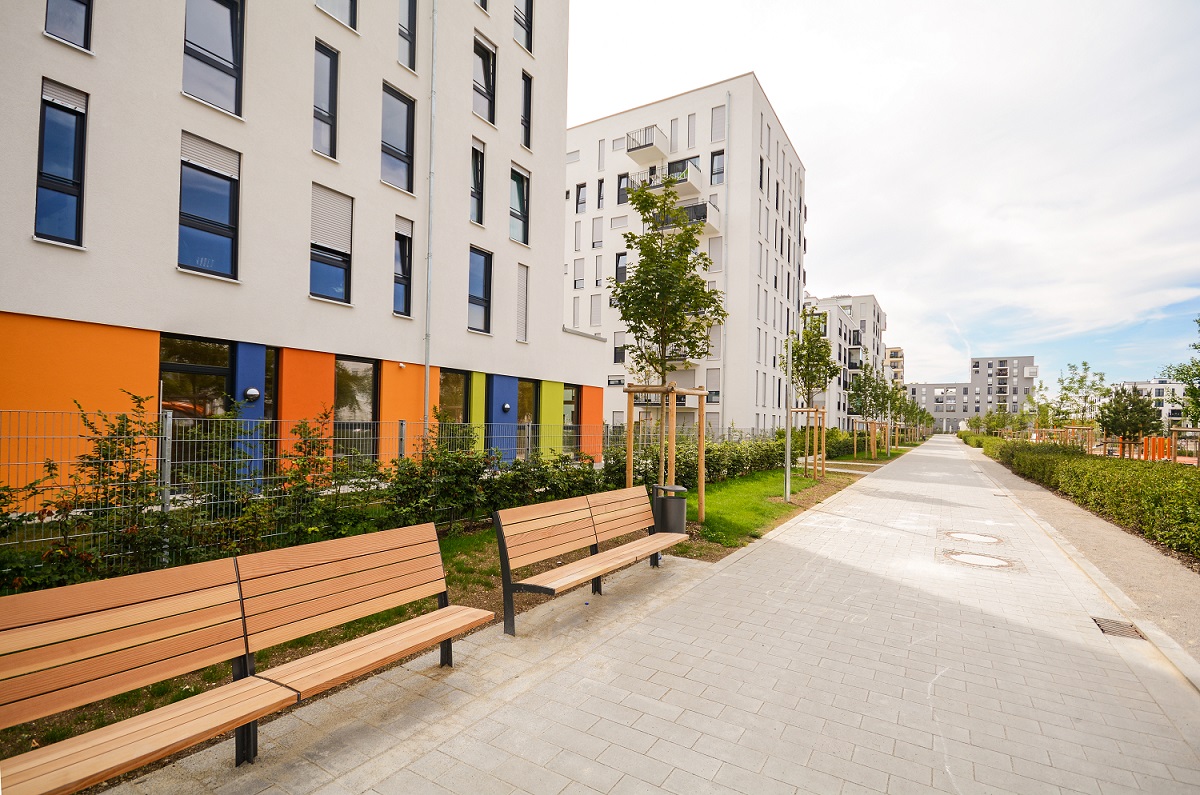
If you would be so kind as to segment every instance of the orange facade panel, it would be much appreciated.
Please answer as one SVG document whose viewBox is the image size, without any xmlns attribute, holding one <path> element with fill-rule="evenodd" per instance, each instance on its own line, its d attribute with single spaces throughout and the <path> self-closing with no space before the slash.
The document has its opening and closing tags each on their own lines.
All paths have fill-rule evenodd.
<svg viewBox="0 0 1200 795">
<path fill-rule="evenodd" d="M 602 457 L 604 411 L 604 391 L 603 387 L 581 386 L 580 420 L 582 428 L 580 436 L 580 451 L 598 460 Z"/>
<path fill-rule="evenodd" d="M 389 361 L 380 362 L 379 409 L 379 418 L 384 427 L 398 427 L 399 422 L 405 422 L 405 453 L 412 455 L 423 432 L 424 394 L 424 367 L 418 364 Z M 379 461 L 388 462 L 399 456 L 398 434 L 384 433 L 380 439 Z M 440 367 L 430 367 L 430 405 L 437 405 L 439 393 Z"/>
<path fill-rule="evenodd" d="M 335 354 L 287 348 L 282 348 L 279 353 L 278 406 L 277 416 L 288 423 L 303 420 L 315 421 L 324 411 L 332 412 L 335 399 Z"/>
</svg>

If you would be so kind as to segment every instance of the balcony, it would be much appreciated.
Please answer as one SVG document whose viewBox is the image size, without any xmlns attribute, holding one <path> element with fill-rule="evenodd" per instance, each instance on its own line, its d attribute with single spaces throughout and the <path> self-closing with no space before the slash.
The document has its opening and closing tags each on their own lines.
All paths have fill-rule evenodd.
<svg viewBox="0 0 1200 795">
<path fill-rule="evenodd" d="M 849 344 L 851 348 L 852 347 L 861 347 L 861 330 L 852 330 Z"/>
<path fill-rule="evenodd" d="M 662 130 L 655 125 L 651 125 L 646 127 L 631 131 L 626 134 L 626 151 L 630 158 L 641 165 L 648 166 L 660 162 L 666 158 L 669 150 L 668 138 Z"/>
<path fill-rule="evenodd" d="M 675 190 L 681 198 L 693 198 L 698 197 L 703 189 L 703 175 L 698 167 L 693 164 L 685 163 L 677 170 L 669 174 L 676 179 Z M 663 180 L 669 175 L 664 169 L 658 168 L 632 174 L 630 178 L 631 188 L 644 185 L 651 190 L 663 188 Z"/>
<path fill-rule="evenodd" d="M 702 222 L 701 234 L 719 234 L 721 224 L 721 216 L 719 208 L 705 199 L 695 199 L 686 202 L 682 202 L 677 206 L 685 212 L 689 223 Z M 664 223 L 660 228 L 668 229 L 675 227 L 674 223 Z"/>
<path fill-rule="evenodd" d="M 705 397 L 705 402 L 708 404 L 720 404 L 720 390 L 709 390 Z"/>
</svg>

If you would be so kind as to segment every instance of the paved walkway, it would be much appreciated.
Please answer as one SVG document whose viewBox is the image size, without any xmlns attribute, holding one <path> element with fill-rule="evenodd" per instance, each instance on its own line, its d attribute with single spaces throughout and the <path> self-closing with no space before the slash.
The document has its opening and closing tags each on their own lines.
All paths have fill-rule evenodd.
<svg viewBox="0 0 1200 795">
<path fill-rule="evenodd" d="M 1091 617 L 1124 619 L 1114 602 L 1035 519 L 982 471 L 981 462 L 956 440 L 938 438 L 856 483 L 715 566 L 670 558 L 658 572 L 641 566 L 611 578 L 601 598 L 579 590 L 518 617 L 516 640 L 491 627 L 456 644 L 455 670 L 438 669 L 432 654 L 301 708 L 263 727 L 259 763 L 234 770 L 230 742 L 215 746 L 120 788 L 120 793 L 327 793 L 687 793 L 1095 793 L 1200 792 L 1200 694 L 1150 641 L 1102 634 Z M 955 552 L 989 557 L 1009 564 L 991 569 L 954 561 Z"/>
</svg>

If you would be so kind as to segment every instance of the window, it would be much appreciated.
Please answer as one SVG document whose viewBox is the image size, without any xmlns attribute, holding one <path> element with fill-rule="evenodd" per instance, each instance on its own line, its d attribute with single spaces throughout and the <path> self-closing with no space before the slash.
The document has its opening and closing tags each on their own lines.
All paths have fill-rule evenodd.
<svg viewBox="0 0 1200 795">
<path fill-rule="evenodd" d="M 592 248 L 601 248 L 603 245 L 603 217 L 598 216 L 593 219 L 592 226 Z"/>
<path fill-rule="evenodd" d="M 586 183 L 581 183 L 576 185 L 575 194 L 576 192 L 575 208 L 576 214 L 582 214 L 586 212 L 587 199 L 586 194 L 587 188 Z"/>
<path fill-rule="evenodd" d="M 625 332 L 614 332 L 613 363 L 625 363 Z"/>
<path fill-rule="evenodd" d="M 627 252 L 616 253 L 615 280 L 618 283 L 625 283 L 627 276 Z"/>
<path fill-rule="evenodd" d="M 182 135 L 180 191 L 180 216 L 178 254 L 178 265 L 183 268 L 233 278 L 237 275 L 238 180 L 240 173 L 240 157 L 237 153 L 184 131 Z"/>
<path fill-rule="evenodd" d="M 356 18 L 357 4 L 356 0 L 316 0 L 316 5 L 344 24 L 352 28 L 356 27 Z"/>
<path fill-rule="evenodd" d="M 582 258 L 576 258 L 573 263 L 573 289 L 583 289 L 585 284 L 585 277 L 584 273 L 585 265 L 585 260 Z"/>
<path fill-rule="evenodd" d="M 412 221 L 397 216 L 394 250 L 394 267 L 393 312 L 398 315 L 411 316 L 412 241 Z"/>
<path fill-rule="evenodd" d="M 41 106 L 39 153 L 34 234 L 40 238 L 79 245 L 82 240 L 82 214 L 87 95 L 48 80 L 43 82 L 43 98 Z"/>
<path fill-rule="evenodd" d="M 374 458 L 376 454 L 377 429 L 376 425 L 378 400 L 379 366 L 377 361 L 337 356 L 335 362 L 334 428 L 333 451 L 335 457 L 348 456 L 362 456 Z"/>
<path fill-rule="evenodd" d="M 517 0 L 514 4 L 514 37 L 527 51 L 532 52 L 533 0 Z"/>
<path fill-rule="evenodd" d="M 723 149 L 722 151 L 713 152 L 711 156 L 711 165 L 710 170 L 711 184 L 716 185 L 723 184 L 724 180 L 724 162 L 725 158 Z"/>
<path fill-rule="evenodd" d="M 537 450 L 539 445 L 539 427 L 537 422 L 539 415 L 538 382 L 525 379 L 518 379 L 517 412 L 517 422 L 522 428 L 518 435 L 516 456 L 520 459 L 527 459 L 531 452 Z"/>
<path fill-rule="evenodd" d="M 185 23 L 183 90 L 190 95 L 236 115 L 240 115 L 241 59 L 242 55 L 241 4 L 236 0 L 187 0 Z"/>
<path fill-rule="evenodd" d="M 758 179 L 760 190 L 764 189 L 764 174 L 765 164 L 764 160 L 760 155 L 759 179 Z"/>
<path fill-rule="evenodd" d="M 480 224 L 483 223 L 484 182 L 485 162 L 483 144 L 474 141 L 472 149 L 472 175 L 470 220 Z"/>
<path fill-rule="evenodd" d="M 441 369 L 439 377 L 439 398 L 438 417 L 448 423 L 464 423 L 469 421 L 470 391 L 470 380 L 468 373 L 445 369 Z"/>
<path fill-rule="evenodd" d="M 382 181 L 411 192 L 413 188 L 412 161 L 412 153 L 414 133 L 414 101 L 386 84 L 383 87 L 382 138 Z"/>
<path fill-rule="evenodd" d="M 487 0 L 475 0 L 477 6 L 486 11 L 488 8 L 488 4 Z"/>
<path fill-rule="evenodd" d="M 91 5 L 90 0 L 47 0 L 45 32 L 59 39 L 76 45 L 84 49 L 90 49 Z"/>
<path fill-rule="evenodd" d="M 522 264 L 518 264 L 517 297 L 517 316 L 516 341 L 523 342 L 528 342 L 528 298 L 529 266 Z"/>
<path fill-rule="evenodd" d="M 602 178 L 597 180 L 597 209 L 604 209 L 604 181 Z"/>
<path fill-rule="evenodd" d="M 416 6 L 418 0 L 400 0 L 398 31 L 398 61 L 403 65 L 415 70 L 416 66 L 415 57 Z"/>
<path fill-rule="evenodd" d="M 337 93 L 337 52 L 317 41 L 315 56 L 314 83 L 314 99 L 313 150 L 331 157 L 336 157 L 336 115 Z"/>
<path fill-rule="evenodd" d="M 352 230 L 353 198 L 314 183 L 312 187 L 312 216 L 310 263 L 310 296 L 348 303 L 350 298 L 351 236 Z"/>
<path fill-rule="evenodd" d="M 490 299 L 492 254 L 471 247 L 470 251 L 469 278 L 468 324 L 469 329 L 486 333 L 490 332 Z"/>
<path fill-rule="evenodd" d="M 529 191 L 529 176 L 514 167 L 511 171 L 510 204 L 510 239 L 527 245 L 529 241 L 529 217 L 528 213 Z"/>
<path fill-rule="evenodd" d="M 627 203 L 628 199 L 629 181 L 629 173 L 618 174 L 617 199 L 617 203 L 618 205 Z"/>
<path fill-rule="evenodd" d="M 690 166 L 699 169 L 699 156 L 688 158 L 668 163 L 668 175 L 676 177 L 680 179 L 687 179 L 687 171 Z"/>
<path fill-rule="evenodd" d="M 601 295 L 595 294 L 590 296 L 589 325 L 595 327 L 601 325 Z"/>
<path fill-rule="evenodd" d="M 533 98 L 532 77 L 528 74 L 522 71 L 522 114 L 521 118 L 522 136 L 522 144 L 527 148 L 531 148 L 531 123 Z"/>
<path fill-rule="evenodd" d="M 474 88 L 473 109 L 476 114 L 490 122 L 495 122 L 495 99 L 496 55 L 494 51 L 477 39 L 474 46 L 473 84 Z"/>
</svg>

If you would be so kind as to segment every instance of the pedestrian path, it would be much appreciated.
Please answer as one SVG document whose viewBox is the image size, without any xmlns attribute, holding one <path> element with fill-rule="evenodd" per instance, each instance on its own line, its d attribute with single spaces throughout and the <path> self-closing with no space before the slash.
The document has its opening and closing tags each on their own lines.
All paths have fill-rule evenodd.
<svg viewBox="0 0 1200 795">
<path fill-rule="evenodd" d="M 523 615 L 517 639 L 491 626 L 456 645 L 455 670 L 437 669 L 434 654 L 354 685 L 262 727 L 259 763 L 233 770 L 227 742 L 118 788 L 118 792 L 325 793 L 687 793 L 1108 793 L 1200 791 L 1200 693 L 1148 640 L 1101 633 L 1094 618 L 1124 620 L 1115 603 L 953 438 L 935 438 L 715 565 L 668 558 L 659 572 L 640 566 L 610 579 L 601 598 L 579 590 Z"/>
</svg>

